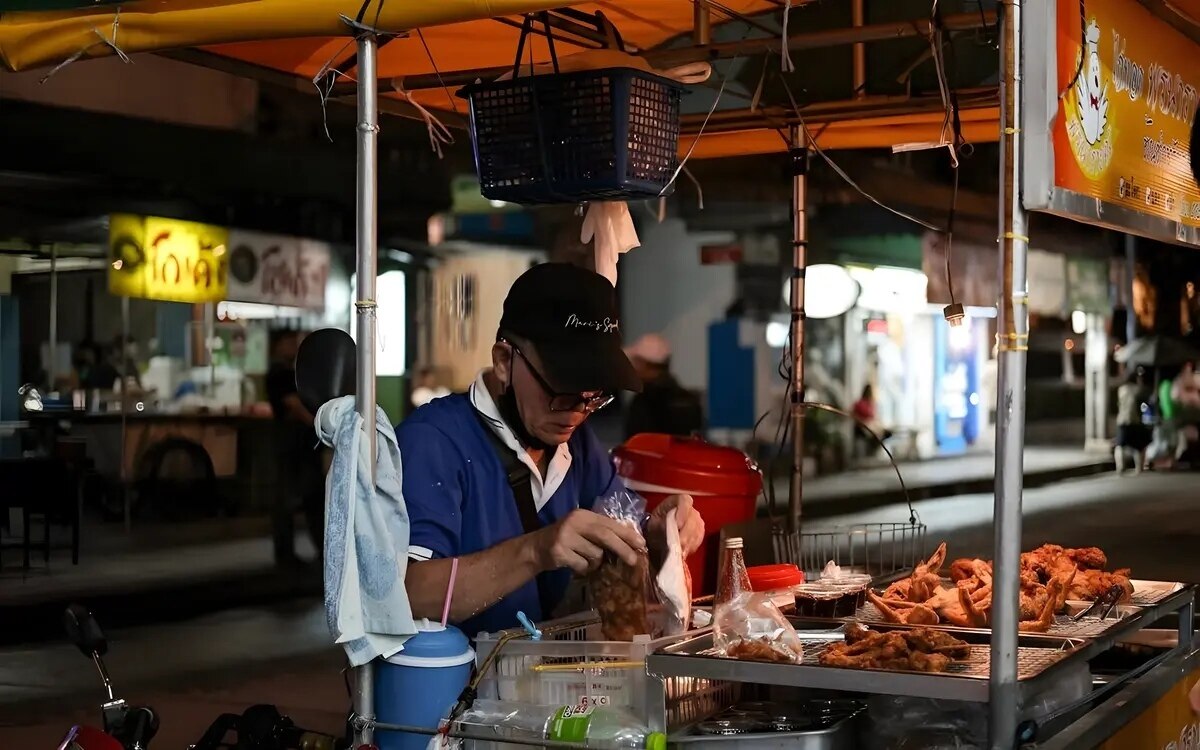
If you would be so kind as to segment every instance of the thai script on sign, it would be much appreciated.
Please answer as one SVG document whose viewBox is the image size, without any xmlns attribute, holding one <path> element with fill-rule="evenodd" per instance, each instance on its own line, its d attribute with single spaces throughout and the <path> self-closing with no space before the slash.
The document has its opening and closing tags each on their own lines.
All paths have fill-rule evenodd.
<svg viewBox="0 0 1200 750">
<path fill-rule="evenodd" d="M 1150 63 L 1148 75 L 1146 68 L 1127 55 L 1127 40 L 1117 31 L 1113 29 L 1113 82 L 1117 92 L 1126 93 L 1131 102 L 1145 98 L 1150 114 L 1157 112 L 1190 126 L 1194 118 L 1199 97 L 1196 87 L 1184 81 L 1181 74 L 1172 72 L 1156 62 Z"/>
</svg>

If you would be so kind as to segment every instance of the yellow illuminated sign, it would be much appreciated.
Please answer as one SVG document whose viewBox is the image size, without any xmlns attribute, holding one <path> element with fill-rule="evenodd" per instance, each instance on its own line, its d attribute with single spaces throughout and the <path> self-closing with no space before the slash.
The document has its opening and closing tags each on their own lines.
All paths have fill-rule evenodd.
<svg viewBox="0 0 1200 750">
<path fill-rule="evenodd" d="M 1200 191 L 1190 169 L 1188 145 L 1199 98 L 1200 74 L 1196 66 L 1200 45 L 1162 21 L 1135 0 L 1088 0 L 1085 10 L 1078 2 L 1058 1 L 1057 81 L 1061 92 L 1059 113 L 1053 124 L 1055 186 L 1143 214 L 1193 227 L 1200 226 Z M 1199 8 L 1200 0 L 1189 0 Z"/>
<path fill-rule="evenodd" d="M 217 302 L 225 299 L 228 273 L 227 241 L 229 231 L 220 227 L 165 218 L 117 214 L 110 217 L 109 240 L 109 292 L 120 296 L 189 303 Z"/>
</svg>

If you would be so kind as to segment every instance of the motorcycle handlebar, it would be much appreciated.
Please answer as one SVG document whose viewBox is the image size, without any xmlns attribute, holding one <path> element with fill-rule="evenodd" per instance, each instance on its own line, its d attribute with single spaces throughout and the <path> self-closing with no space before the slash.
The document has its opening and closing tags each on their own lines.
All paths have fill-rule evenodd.
<svg viewBox="0 0 1200 750">
<path fill-rule="evenodd" d="M 158 716 L 148 707 L 138 707 L 130 710 L 127 716 L 123 733 L 125 741 L 124 745 L 131 750 L 146 750 L 157 731 L 159 727 Z"/>
</svg>

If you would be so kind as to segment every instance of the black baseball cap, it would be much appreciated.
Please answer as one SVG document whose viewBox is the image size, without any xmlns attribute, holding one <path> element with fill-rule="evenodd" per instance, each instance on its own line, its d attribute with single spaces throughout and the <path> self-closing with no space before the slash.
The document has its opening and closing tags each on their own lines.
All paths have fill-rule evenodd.
<svg viewBox="0 0 1200 750">
<path fill-rule="evenodd" d="M 605 277 L 574 265 L 562 263 L 545 263 L 531 267 L 512 284 L 504 303 L 499 332 L 521 338 L 535 347 L 546 378 L 564 393 L 635 391 L 641 391 L 641 381 L 623 350 L 615 288 Z"/>
</svg>

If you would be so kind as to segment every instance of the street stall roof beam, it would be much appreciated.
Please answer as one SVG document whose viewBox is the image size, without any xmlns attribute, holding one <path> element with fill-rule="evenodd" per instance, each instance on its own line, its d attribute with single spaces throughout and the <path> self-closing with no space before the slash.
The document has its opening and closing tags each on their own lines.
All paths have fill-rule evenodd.
<svg viewBox="0 0 1200 750">
<path fill-rule="evenodd" d="M 932 23 L 928 18 L 799 33 L 788 37 L 788 50 L 797 51 L 928 36 L 932 30 Z M 641 55 L 656 68 L 663 69 L 694 62 L 728 59 L 777 51 L 778 38 L 757 38 L 743 41 L 722 42 L 678 48 L 649 50 Z M 398 77 L 382 84 L 388 91 L 396 84 L 408 91 L 467 85 L 478 79 L 491 80 L 511 70 L 511 66 L 495 67 Z M 993 27 L 996 21 L 995 12 L 948 15 L 943 20 L 946 31 L 968 31 Z M 352 93 L 354 84 L 342 84 L 334 88 L 334 95 Z"/>
</svg>

